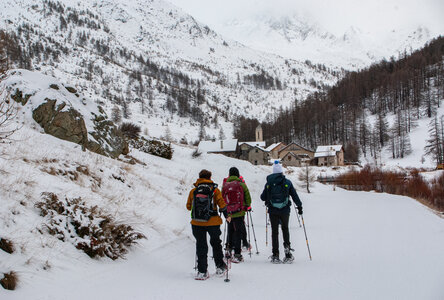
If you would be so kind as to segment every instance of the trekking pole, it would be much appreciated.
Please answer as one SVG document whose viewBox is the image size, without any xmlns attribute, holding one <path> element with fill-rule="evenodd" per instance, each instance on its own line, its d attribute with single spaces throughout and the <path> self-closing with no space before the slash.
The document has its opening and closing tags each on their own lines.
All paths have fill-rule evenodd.
<svg viewBox="0 0 444 300">
<path fill-rule="evenodd" d="M 229 273 L 230 266 L 229 265 L 229 260 L 227 256 L 226 258 L 226 263 L 227 267 L 226 278 L 225 277 L 224 282 L 228 282 L 231 280 L 227 277 L 229 276 L 228 272 Z"/>
<path fill-rule="evenodd" d="M 266 224 L 266 247 L 268 247 L 268 206 L 266 209 L 266 220 L 265 218 Z"/>
<path fill-rule="evenodd" d="M 248 244 L 250 259 L 252 254 L 251 251 L 251 240 L 250 227 L 249 223 L 250 225 L 249 216 L 249 211 L 247 211 L 247 219 L 248 235 Z"/>
<path fill-rule="evenodd" d="M 306 241 L 309 254 L 310 260 L 312 260 L 312 258 L 310 250 L 307 236 L 305 227 L 303 215 L 301 215 L 302 222 L 304 230 Z"/>
<path fill-rule="evenodd" d="M 310 260 L 312 260 L 311 252 L 310 251 L 308 239 L 307 237 L 305 225 L 303 216 L 301 213 L 300 217 L 301 215 L 302 223 L 303 227 L 306 240 L 306 242 L 309 254 Z M 295 210 L 297 215 L 298 215 L 298 213 L 297 208 L 295 203 L 293 203 L 294 205 Z"/>
<path fill-rule="evenodd" d="M 195 251 L 195 263 L 194 270 L 197 270 L 197 254 Z"/>
<path fill-rule="evenodd" d="M 299 214 L 297 213 L 296 213 L 298 224 L 299 222 L 299 227 L 302 227 L 300 220 Z"/>
<path fill-rule="evenodd" d="M 228 282 L 231 280 L 228 277 L 229 270 L 230 268 L 230 264 L 229 259 L 227 253 L 227 248 L 225 245 L 225 255 L 227 271 L 226 272 L 226 279 L 225 277 L 224 282 Z M 227 224 L 227 220 L 225 220 L 224 235 L 224 242 L 226 243 L 225 239 L 225 235 Z"/>
<path fill-rule="evenodd" d="M 301 214 L 302 223 L 303 227 L 306 240 L 306 242 L 307 246 L 310 259 L 311 261 L 312 259 L 311 253 L 310 251 L 308 239 L 307 237 L 305 225 L 303 215 Z M 296 211 L 297 216 L 298 214 L 296 207 L 296 204 L 294 204 L 295 209 Z"/>
<path fill-rule="evenodd" d="M 256 254 L 258 255 L 259 253 L 257 243 L 255 232 L 252 218 L 251 213 L 249 215 L 251 223 L 253 234 L 255 242 L 256 248 Z"/>
<path fill-rule="evenodd" d="M 224 246 L 225 251 L 227 248 L 227 243 L 225 239 L 227 225 L 227 221 L 225 219 L 224 233 L 223 242 L 225 243 Z"/>
</svg>

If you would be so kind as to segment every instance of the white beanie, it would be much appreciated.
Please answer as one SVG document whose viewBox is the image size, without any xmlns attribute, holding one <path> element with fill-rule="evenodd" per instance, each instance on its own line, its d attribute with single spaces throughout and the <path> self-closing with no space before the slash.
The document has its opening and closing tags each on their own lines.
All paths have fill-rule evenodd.
<svg viewBox="0 0 444 300">
<path fill-rule="evenodd" d="M 279 161 L 276 160 L 273 165 L 273 173 L 283 173 L 283 169 L 281 163 L 280 165 Z"/>
</svg>

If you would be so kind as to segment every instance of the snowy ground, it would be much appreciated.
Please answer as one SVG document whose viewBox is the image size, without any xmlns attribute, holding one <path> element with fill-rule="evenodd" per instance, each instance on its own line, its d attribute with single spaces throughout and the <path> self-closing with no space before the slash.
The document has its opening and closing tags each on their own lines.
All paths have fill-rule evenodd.
<svg viewBox="0 0 444 300">
<path fill-rule="evenodd" d="M 20 281 L 16 291 L 0 290 L 0 299 L 195 299 L 197 295 L 219 299 L 230 297 L 256 299 L 288 298 L 311 299 L 444 299 L 444 258 L 444 220 L 411 198 L 369 192 L 352 192 L 326 185 L 316 184 L 310 195 L 298 188 L 304 207 L 304 215 L 313 261 L 309 259 L 303 231 L 298 225 L 294 211 L 291 217 L 291 238 L 296 261 L 291 265 L 272 265 L 268 261 L 272 245 L 265 246 L 265 210 L 259 196 L 271 167 L 258 166 L 219 155 L 203 155 L 195 160 L 191 158 L 192 148 L 176 147 L 172 162 L 138 152 L 131 153 L 147 165 L 130 165 L 86 152 L 82 152 L 79 146 L 24 128 L 16 136 L 17 141 L 10 145 L 0 144 L 0 172 L 2 179 L 0 187 L 0 236 L 12 240 L 18 249 L 12 256 L 0 250 L 0 272 L 17 271 Z M 194 241 L 189 223 L 189 212 L 185 209 L 186 197 L 201 168 L 212 170 L 214 180 L 220 184 L 231 166 L 237 166 L 249 186 L 253 200 L 253 219 L 260 255 L 246 256 L 245 263 L 231 266 L 230 274 L 231 282 L 227 283 L 214 275 L 214 263 L 209 263 L 210 279 L 204 282 L 194 281 Z M 41 235 L 34 228 L 41 226 L 43 220 L 33 206 L 44 190 L 71 197 L 78 196 L 105 209 L 119 220 L 133 226 L 147 236 L 127 256 L 125 260 L 91 259 L 73 246 L 62 242 L 47 234 Z M 87 166 L 91 174 L 102 179 L 100 187 L 94 184 L 93 177 L 81 174 L 75 182 L 64 175 L 52 175 L 45 171 L 49 168 L 73 170 L 79 165 Z M 287 175 L 296 184 L 297 171 Z M 125 182 L 115 180 L 112 175 L 119 175 Z"/>
</svg>

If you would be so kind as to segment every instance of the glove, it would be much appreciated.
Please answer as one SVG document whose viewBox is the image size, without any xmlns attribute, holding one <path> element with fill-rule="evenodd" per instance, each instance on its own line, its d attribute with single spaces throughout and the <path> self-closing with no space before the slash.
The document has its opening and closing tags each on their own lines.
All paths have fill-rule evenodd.
<svg viewBox="0 0 444 300">
<path fill-rule="evenodd" d="M 303 214 L 303 210 L 302 206 L 298 206 L 297 209 L 299 215 L 302 215 Z"/>
<path fill-rule="evenodd" d="M 249 212 L 252 210 L 251 206 L 247 207 L 245 207 L 245 210 Z"/>
</svg>

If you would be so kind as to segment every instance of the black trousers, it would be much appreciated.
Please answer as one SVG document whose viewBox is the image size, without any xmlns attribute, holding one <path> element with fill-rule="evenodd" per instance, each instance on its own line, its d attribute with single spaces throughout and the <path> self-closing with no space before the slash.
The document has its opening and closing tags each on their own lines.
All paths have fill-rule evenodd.
<svg viewBox="0 0 444 300">
<path fill-rule="evenodd" d="M 212 247 L 213 251 L 213 257 L 215 262 L 216 268 L 224 265 L 223 259 L 222 242 L 220 238 L 221 232 L 219 225 L 213 226 L 198 226 L 192 225 L 192 229 L 193 235 L 196 239 L 196 253 L 198 261 L 198 271 L 202 273 L 206 273 L 208 266 L 207 257 L 208 251 L 207 236 L 207 232 L 210 237 L 210 243 Z"/>
<path fill-rule="evenodd" d="M 273 255 L 279 256 L 279 224 L 281 224 L 282 231 L 283 235 L 284 244 L 284 248 L 289 247 L 290 247 L 290 243 L 289 228 L 288 229 L 289 221 L 289 214 L 280 215 L 276 214 L 269 214 L 272 232 L 272 251 Z"/>
<path fill-rule="evenodd" d="M 236 225 L 236 229 L 240 230 L 241 240 L 241 244 L 244 246 L 249 246 L 248 240 L 247 237 L 247 232 L 245 224 L 244 216 L 235 219 L 242 219 L 242 222 Z M 233 233 L 235 228 L 232 226 L 228 225 L 228 229 L 227 238 L 226 244 L 227 248 L 231 248 L 234 249 L 233 237 Z"/>
<path fill-rule="evenodd" d="M 230 223 L 228 223 L 228 230 L 227 241 L 228 247 L 234 249 L 235 254 L 240 254 L 241 252 L 241 241 L 245 239 L 246 241 L 246 230 L 244 220 L 244 216 L 240 216 L 242 217 L 232 218 L 232 219 Z M 247 240 L 246 244 L 244 240 L 244 245 L 248 245 L 248 241 Z"/>
</svg>

